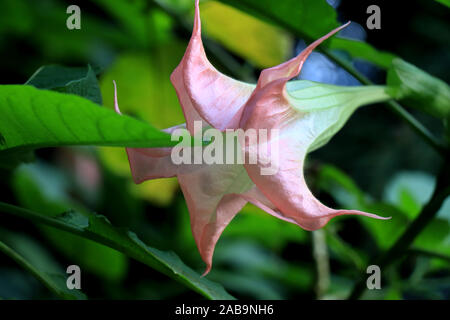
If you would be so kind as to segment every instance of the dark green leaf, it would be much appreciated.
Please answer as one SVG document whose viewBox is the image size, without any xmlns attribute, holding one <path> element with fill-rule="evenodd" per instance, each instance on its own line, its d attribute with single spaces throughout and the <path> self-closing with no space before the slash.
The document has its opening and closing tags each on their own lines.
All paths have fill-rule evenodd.
<svg viewBox="0 0 450 320">
<path fill-rule="evenodd" d="M 27 208 L 45 213 L 50 216 L 58 215 L 62 212 L 70 212 L 71 208 L 75 208 L 80 211 L 84 212 L 87 210 L 71 200 L 70 193 L 69 177 L 68 177 L 53 167 L 44 165 L 40 163 L 32 164 L 19 167 L 13 174 L 12 185 L 16 195 L 21 205 Z M 115 280 L 119 280 L 126 274 L 127 268 L 127 260 L 125 256 L 117 251 L 86 239 L 78 237 L 63 231 L 46 227 L 42 227 L 44 234 L 61 253 L 71 260 L 76 256 L 76 262 L 84 270 L 106 279 Z M 88 226 L 88 220 L 86 216 L 79 215 L 76 224 Z"/>
<path fill-rule="evenodd" d="M 393 60 L 392 65 L 388 72 L 387 83 L 397 98 L 404 99 L 408 105 L 437 117 L 446 119 L 450 117 L 450 87 L 443 81 L 434 77 L 401 59 L 398 58 Z"/>
<path fill-rule="evenodd" d="M 28 240 L 16 236 L 13 242 L 22 252 L 20 253 L 15 249 L 1 241 L 0 242 L 0 252 L 2 252 L 8 256 L 38 279 L 42 283 L 50 290 L 56 294 L 61 298 L 66 299 L 84 299 L 87 297 L 79 290 L 69 290 L 66 284 L 67 275 L 46 260 L 46 258 L 42 259 L 42 255 L 39 251 L 40 247 L 36 246 L 33 241 L 28 241 L 25 247 L 19 243 Z M 34 250 L 30 250 L 30 246 L 32 246 Z M 2 232 L 2 236 L 4 236 L 5 232 Z"/>
<path fill-rule="evenodd" d="M 39 68 L 25 84 L 34 86 L 39 89 L 45 89 L 54 90 L 59 92 L 76 94 L 100 105 L 102 104 L 102 99 L 98 81 L 94 72 L 90 66 L 86 68 L 66 67 L 55 65 L 49 65 Z"/>
<path fill-rule="evenodd" d="M 436 1 L 450 8 L 450 0 L 434 0 Z"/>
<path fill-rule="evenodd" d="M 380 51 L 376 49 L 369 44 L 365 42 L 345 38 L 333 37 L 329 42 L 329 48 L 334 49 L 343 50 L 350 54 L 351 58 L 359 58 L 371 62 L 376 65 L 382 68 L 388 69 L 396 55 L 390 54 L 392 53 Z"/>
<path fill-rule="evenodd" d="M 122 252 L 135 259 L 161 272 L 182 283 L 210 299 L 234 299 L 221 286 L 202 277 L 183 263 L 175 253 L 171 252 L 161 251 L 146 245 L 133 232 L 113 227 L 105 217 L 92 213 L 87 214 L 90 223 L 86 227 L 85 219 L 81 217 L 82 213 L 75 211 L 71 211 L 52 218 L 42 214 L 0 202 L 0 212 L 7 213 L 22 217 L 76 234 L 103 244 Z"/>
<path fill-rule="evenodd" d="M 88 71 L 88 67 L 68 67 L 56 65 L 46 65 L 41 67 L 27 80 L 26 85 L 31 85 L 39 89 L 55 89 L 60 88 L 65 86 L 72 81 L 81 79 L 86 77 Z"/>
</svg>

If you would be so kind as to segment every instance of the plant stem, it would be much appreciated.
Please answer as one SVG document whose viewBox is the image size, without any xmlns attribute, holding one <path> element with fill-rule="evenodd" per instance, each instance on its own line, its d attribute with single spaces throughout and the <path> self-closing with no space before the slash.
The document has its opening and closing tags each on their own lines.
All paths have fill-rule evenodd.
<svg viewBox="0 0 450 320">
<path fill-rule="evenodd" d="M 329 287 L 330 281 L 330 271 L 328 251 L 326 241 L 326 235 L 324 229 L 320 229 L 312 232 L 313 248 L 313 255 L 316 262 L 317 281 L 316 284 L 316 293 L 317 299 L 323 299 Z"/>
<path fill-rule="evenodd" d="M 438 177 L 434 192 L 430 200 L 424 207 L 419 215 L 409 226 L 392 247 L 382 254 L 379 258 L 375 260 L 374 264 L 379 266 L 382 270 L 390 266 L 395 261 L 401 257 L 408 249 L 415 239 L 425 228 L 432 220 L 438 211 L 444 201 L 450 194 L 450 167 L 448 164 L 450 157 L 447 156 L 444 160 L 443 167 Z M 358 299 L 364 292 L 366 288 L 365 278 L 363 276 L 356 284 L 348 299 Z"/>
</svg>

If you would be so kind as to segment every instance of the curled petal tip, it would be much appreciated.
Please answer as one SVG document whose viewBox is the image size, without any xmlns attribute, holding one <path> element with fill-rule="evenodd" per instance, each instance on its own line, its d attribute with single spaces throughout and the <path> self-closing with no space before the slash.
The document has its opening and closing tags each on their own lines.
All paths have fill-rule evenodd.
<svg viewBox="0 0 450 320">
<path fill-rule="evenodd" d="M 391 216 L 387 217 L 380 216 L 375 214 L 365 212 L 356 210 L 342 210 L 347 212 L 350 214 L 355 214 L 372 218 L 382 220 L 389 220 L 392 218 Z"/>
<path fill-rule="evenodd" d="M 200 36 L 201 34 L 201 24 L 200 13 L 199 4 L 199 0 L 196 0 L 195 3 L 195 9 L 194 26 L 192 36 Z"/>
<path fill-rule="evenodd" d="M 121 115 L 122 114 L 119 108 L 117 94 L 117 86 L 115 80 L 113 80 L 114 90 L 114 108 L 116 112 L 117 113 Z"/>
<path fill-rule="evenodd" d="M 201 276 L 201 277 L 205 277 L 211 270 L 212 266 L 211 264 L 207 264 L 206 268 L 204 272 Z"/>
<path fill-rule="evenodd" d="M 261 88 L 274 81 L 281 80 L 285 83 L 289 80 L 299 75 L 302 68 L 303 64 L 316 47 L 317 47 L 323 42 L 341 30 L 349 25 L 352 21 L 348 21 L 347 23 L 336 28 L 320 38 L 313 42 L 309 45 L 299 54 L 295 57 L 288 61 L 277 66 L 267 69 L 263 70 L 258 81 L 258 87 Z"/>
</svg>

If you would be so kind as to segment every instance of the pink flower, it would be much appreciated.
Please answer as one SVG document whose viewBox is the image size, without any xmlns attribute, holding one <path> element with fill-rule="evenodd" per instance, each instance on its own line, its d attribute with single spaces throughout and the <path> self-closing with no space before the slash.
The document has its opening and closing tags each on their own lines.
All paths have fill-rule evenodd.
<svg viewBox="0 0 450 320">
<path fill-rule="evenodd" d="M 323 129 L 318 122 L 317 115 L 323 112 L 320 108 L 302 111 L 297 100 L 291 98 L 286 89 L 286 82 L 298 75 L 304 62 L 311 52 L 323 41 L 345 27 L 348 23 L 332 31 L 310 45 L 296 57 L 280 65 L 262 71 L 256 86 L 238 81 L 220 73 L 211 65 L 206 56 L 201 39 L 201 26 L 198 0 L 195 2 L 195 17 L 193 33 L 183 59 L 169 78 L 175 87 L 187 124 L 163 130 L 171 134 L 176 129 L 185 126 L 192 136 L 194 132 L 194 121 L 200 121 L 222 131 L 226 129 L 278 129 L 280 134 L 276 138 L 269 134 L 267 145 L 272 151 L 276 142 L 281 153 L 278 163 L 278 173 L 271 175 L 261 175 L 261 168 L 265 165 L 260 161 L 254 164 L 225 164 L 175 165 L 171 158 L 171 148 L 160 148 L 146 149 L 126 148 L 134 181 L 138 183 L 151 179 L 177 176 L 188 206 L 193 234 L 201 256 L 206 264 L 205 275 L 211 270 L 214 248 L 223 230 L 246 203 L 250 202 L 276 217 L 295 224 L 307 230 L 315 230 L 324 226 L 331 218 L 341 215 L 362 215 L 374 218 L 385 219 L 376 215 L 354 210 L 335 210 L 324 205 L 316 199 L 306 185 L 303 173 L 303 163 L 307 152 L 324 144 Z M 247 156 L 259 154 L 259 149 L 247 143 L 242 149 Z M 115 109 L 120 113 L 115 92 Z"/>
</svg>

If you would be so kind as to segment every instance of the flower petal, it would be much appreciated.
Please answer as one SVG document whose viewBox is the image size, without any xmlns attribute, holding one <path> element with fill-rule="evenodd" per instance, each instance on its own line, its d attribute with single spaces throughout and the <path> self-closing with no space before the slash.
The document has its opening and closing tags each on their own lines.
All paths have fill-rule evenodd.
<svg viewBox="0 0 450 320">
<path fill-rule="evenodd" d="M 190 215 L 192 231 L 201 256 L 207 266 L 204 275 L 208 273 L 212 265 L 212 258 L 215 246 L 221 234 L 225 228 L 247 202 L 240 194 L 245 192 L 253 187 L 253 184 L 242 165 L 216 165 L 201 165 L 200 169 L 178 175 L 178 179 L 186 201 Z"/>
<path fill-rule="evenodd" d="M 194 120 L 200 120 L 200 117 L 207 121 L 212 126 L 220 130 L 227 128 L 237 128 L 243 107 L 250 96 L 255 86 L 235 80 L 221 73 L 214 68 L 208 60 L 205 53 L 201 37 L 201 25 L 199 9 L 199 1 L 196 0 L 195 7 L 195 16 L 193 33 L 183 59 L 171 75 L 171 81 L 175 88 L 183 110 L 187 123 L 188 130 L 192 133 Z"/>
<path fill-rule="evenodd" d="M 323 227 L 334 217 L 341 215 L 361 215 L 379 219 L 391 219 L 382 217 L 372 214 L 356 210 L 336 210 L 330 209 L 330 212 L 319 217 L 309 218 L 305 218 L 301 216 L 298 216 L 294 218 L 288 217 L 276 208 L 276 206 L 272 204 L 256 186 L 249 191 L 240 196 L 244 198 L 244 199 L 277 218 L 297 225 L 306 230 L 311 231 L 319 229 Z"/>
<path fill-rule="evenodd" d="M 150 179 L 174 177 L 179 169 L 172 161 L 170 156 L 172 148 L 126 148 L 131 171 L 134 182 L 138 184 Z M 119 107 L 117 93 L 117 86 L 115 81 L 113 81 L 114 85 L 114 106 L 115 110 L 118 114 L 122 114 Z M 185 127 L 185 123 L 180 125 L 162 130 L 168 133 L 172 133 L 174 130 Z"/>
<path fill-rule="evenodd" d="M 350 24 L 350 21 L 345 24 L 333 30 L 326 35 L 315 41 L 306 48 L 297 56 L 286 62 L 274 67 L 263 70 L 260 75 L 256 88 L 243 110 L 242 116 L 240 120 L 240 127 L 245 127 L 251 114 L 254 119 L 253 123 L 259 123 L 265 120 L 269 121 L 273 124 L 274 120 L 269 120 L 272 115 L 279 114 L 285 114 L 285 117 L 294 114 L 286 96 L 286 83 L 291 79 L 299 75 L 304 62 L 316 47 L 324 41 Z M 261 99 L 273 100 L 277 105 L 276 109 L 268 104 L 256 111 L 254 109 L 257 105 L 261 105 Z"/>
<path fill-rule="evenodd" d="M 327 38 L 347 25 L 343 25 L 313 43 L 296 57 L 281 65 L 263 71 L 253 94 L 247 103 L 240 124 L 244 129 L 268 129 L 267 150 L 279 150 L 280 154 L 271 160 L 278 170 L 274 175 L 261 175 L 261 169 L 268 164 L 262 162 L 260 145 L 257 149 L 246 141 L 244 150 L 248 158 L 256 158 L 258 162 L 254 164 L 244 164 L 249 176 L 269 202 L 249 200 L 275 216 L 282 216 L 285 220 L 296 223 L 307 230 L 314 230 L 323 226 L 334 216 L 346 214 L 355 214 L 364 215 L 376 218 L 382 218 L 375 215 L 358 211 L 336 210 L 329 208 L 316 199 L 308 188 L 304 178 L 303 165 L 309 146 L 314 142 L 317 133 L 315 129 L 315 112 L 304 113 L 291 107 L 286 94 L 286 82 L 299 73 L 303 63 L 314 48 Z M 272 135 L 271 129 L 279 129 L 279 134 Z M 256 151 L 258 157 L 253 157 Z"/>
<path fill-rule="evenodd" d="M 312 43 L 306 48 L 298 55 L 290 60 L 279 65 L 271 68 L 266 69 L 262 71 L 258 81 L 258 87 L 262 88 L 269 83 L 283 78 L 286 82 L 294 77 L 298 76 L 305 61 L 315 48 L 321 44 L 324 41 L 341 30 L 349 25 L 350 21 L 345 24 L 333 30 L 324 36 L 318 39 Z"/>
</svg>

